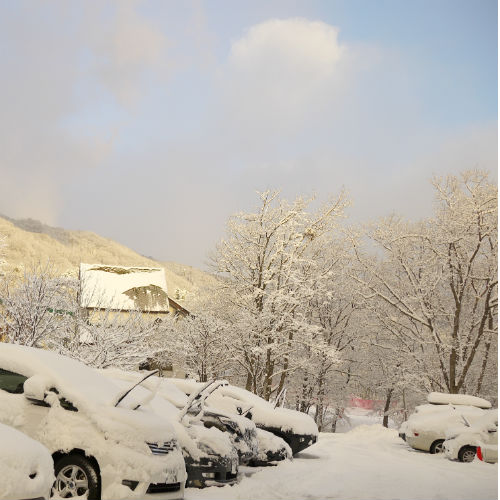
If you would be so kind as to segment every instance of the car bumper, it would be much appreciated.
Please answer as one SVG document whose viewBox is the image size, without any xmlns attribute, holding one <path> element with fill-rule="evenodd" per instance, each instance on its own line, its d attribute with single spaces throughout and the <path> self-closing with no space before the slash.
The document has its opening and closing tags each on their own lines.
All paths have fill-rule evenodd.
<svg viewBox="0 0 500 500">
<path fill-rule="evenodd" d="M 128 449 L 128 455 L 123 456 L 121 461 L 115 459 L 112 463 L 108 455 L 106 462 L 100 461 L 101 484 L 102 498 L 126 500 L 150 499 L 165 500 L 172 500 L 184 497 L 186 474 L 184 461 L 181 450 L 177 449 L 164 456 L 136 454 L 131 454 Z"/>
<path fill-rule="evenodd" d="M 101 497 L 118 498 L 125 500 L 137 500 L 141 499 L 156 500 L 180 500 L 184 498 L 184 483 L 151 483 L 139 482 L 130 486 L 121 485 L 120 490 L 111 490 L 111 493 L 104 493 Z"/>
<path fill-rule="evenodd" d="M 297 434 L 289 432 L 284 432 L 280 429 L 271 427 L 267 427 L 259 426 L 259 427 L 276 435 L 284 440 L 290 447 L 292 451 L 292 456 L 302 451 L 317 442 L 318 437 L 317 435 Z"/>
<path fill-rule="evenodd" d="M 187 487 L 194 487 L 201 488 L 211 486 L 222 486 L 235 483 L 237 478 L 238 466 L 238 460 L 235 454 L 234 460 L 228 457 L 213 456 L 203 457 L 197 461 L 189 457 L 185 457 L 186 469 L 188 476 L 186 484 Z"/>
</svg>

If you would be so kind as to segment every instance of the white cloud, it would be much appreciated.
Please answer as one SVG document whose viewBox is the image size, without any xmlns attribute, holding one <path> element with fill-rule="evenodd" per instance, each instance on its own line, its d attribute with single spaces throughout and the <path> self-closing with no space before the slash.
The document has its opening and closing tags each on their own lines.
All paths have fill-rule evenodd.
<svg viewBox="0 0 500 500">
<path fill-rule="evenodd" d="M 227 65 L 222 74 L 226 112 L 253 132 L 258 129 L 265 129 L 266 133 L 294 132 L 296 128 L 305 126 L 304 121 L 318 112 L 335 97 L 335 89 L 341 78 L 347 53 L 347 48 L 338 42 L 338 29 L 326 23 L 297 18 L 281 20 L 269 20 L 251 27 L 242 37 L 232 43 Z"/>
</svg>

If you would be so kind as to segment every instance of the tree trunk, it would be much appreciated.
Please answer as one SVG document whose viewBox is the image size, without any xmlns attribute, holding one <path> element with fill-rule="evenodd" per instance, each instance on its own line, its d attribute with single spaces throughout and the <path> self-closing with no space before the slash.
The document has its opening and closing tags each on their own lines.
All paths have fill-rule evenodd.
<svg viewBox="0 0 500 500">
<path fill-rule="evenodd" d="M 384 410 L 383 422 L 383 426 L 387 428 L 388 426 L 388 418 L 389 420 L 388 412 L 390 407 L 391 399 L 393 391 L 393 388 L 389 388 L 387 392 L 386 400 Z"/>
</svg>

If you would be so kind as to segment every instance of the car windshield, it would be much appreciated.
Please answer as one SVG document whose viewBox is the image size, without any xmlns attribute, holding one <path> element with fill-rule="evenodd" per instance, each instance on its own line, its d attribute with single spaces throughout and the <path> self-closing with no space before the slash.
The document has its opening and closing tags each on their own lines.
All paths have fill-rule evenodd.
<svg viewBox="0 0 500 500">
<path fill-rule="evenodd" d="M 134 389 L 140 385 L 146 380 L 159 372 L 159 370 L 155 370 L 148 374 L 147 374 L 129 388 L 119 395 L 115 404 L 115 407 L 119 405 Z M 141 404 L 144 404 L 144 401 L 143 401 L 139 403 L 133 408 L 134 410 L 138 409 Z M 155 392 L 151 391 L 152 392 L 151 397 L 153 397 Z M 149 398 L 144 398 L 147 399 Z"/>
</svg>

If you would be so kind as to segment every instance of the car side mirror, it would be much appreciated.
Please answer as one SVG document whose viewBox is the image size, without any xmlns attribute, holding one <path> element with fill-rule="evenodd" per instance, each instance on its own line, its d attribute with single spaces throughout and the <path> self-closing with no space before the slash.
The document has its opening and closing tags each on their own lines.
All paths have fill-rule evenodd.
<svg viewBox="0 0 500 500">
<path fill-rule="evenodd" d="M 24 394 L 26 398 L 40 401 L 44 400 L 47 390 L 48 385 L 46 380 L 44 376 L 38 375 L 34 375 L 26 380 L 24 383 Z"/>
</svg>

